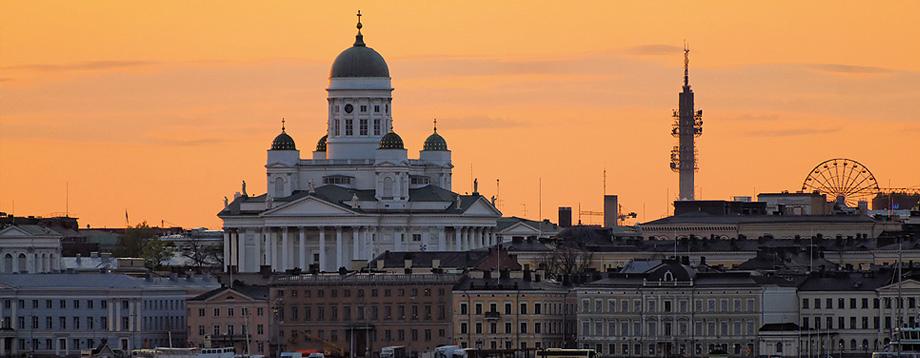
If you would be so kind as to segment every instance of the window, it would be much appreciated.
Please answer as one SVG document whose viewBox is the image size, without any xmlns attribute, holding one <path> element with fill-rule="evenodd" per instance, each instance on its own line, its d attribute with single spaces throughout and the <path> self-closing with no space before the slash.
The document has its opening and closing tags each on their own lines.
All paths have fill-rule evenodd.
<svg viewBox="0 0 920 358">
<path fill-rule="evenodd" d="M 364 136 L 368 134 L 368 123 L 367 119 L 361 119 L 359 123 L 359 125 L 360 135 Z"/>
<path fill-rule="evenodd" d="M 534 306 L 534 314 L 538 314 L 536 315 L 542 314 L 541 309 L 542 307 L 540 303 L 535 303 Z"/>
<path fill-rule="evenodd" d="M 468 307 L 466 303 L 461 303 L 460 306 L 460 314 L 463 315 L 467 315 L 468 313 Z"/>
<path fill-rule="evenodd" d="M 509 315 L 513 314 L 512 313 L 512 307 L 511 303 L 505 303 L 505 310 L 504 314 Z"/>
<path fill-rule="evenodd" d="M 335 136 L 339 136 L 340 134 L 340 120 L 336 119 L 335 121 L 334 119 L 334 134 Z"/>
<path fill-rule="evenodd" d="M 381 133 L 380 119 L 374 119 L 374 134 L 375 136 L 379 136 Z"/>
<path fill-rule="evenodd" d="M 350 119 L 346 119 L 345 124 L 345 134 L 346 136 L 350 136 L 353 135 L 353 121 Z"/>
<path fill-rule="evenodd" d="M 520 310 L 519 314 L 527 314 L 527 303 L 521 303 L 520 306 Z"/>
<path fill-rule="evenodd" d="M 374 111 L 375 113 L 380 112 L 380 106 L 378 105 L 374 105 Z"/>
<path fill-rule="evenodd" d="M 367 112 L 367 105 L 360 105 L 360 112 Z"/>
</svg>

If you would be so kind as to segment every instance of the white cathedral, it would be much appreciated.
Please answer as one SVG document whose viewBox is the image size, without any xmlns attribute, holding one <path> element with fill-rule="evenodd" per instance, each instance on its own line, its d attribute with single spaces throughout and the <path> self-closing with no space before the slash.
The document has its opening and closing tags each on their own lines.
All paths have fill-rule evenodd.
<svg viewBox="0 0 920 358">
<path fill-rule="evenodd" d="M 426 139 L 418 159 L 409 159 L 401 137 L 393 129 L 392 85 L 388 65 L 379 53 L 364 43 L 359 12 L 358 31 L 353 46 L 340 53 L 332 65 L 329 77 L 327 134 L 319 139 L 311 159 L 302 159 L 293 139 L 283 128 L 267 152 L 267 193 L 249 197 L 245 186 L 217 215 L 224 221 L 224 269 L 240 272 L 258 272 L 265 266 L 276 272 L 296 268 L 306 270 L 313 265 L 323 271 L 359 268 L 384 251 L 463 251 L 497 244 L 496 225 L 501 214 L 491 202 L 478 194 L 476 187 L 471 195 L 462 195 L 452 192 L 452 170 L 451 153 L 444 138 L 435 131 Z"/>
</svg>

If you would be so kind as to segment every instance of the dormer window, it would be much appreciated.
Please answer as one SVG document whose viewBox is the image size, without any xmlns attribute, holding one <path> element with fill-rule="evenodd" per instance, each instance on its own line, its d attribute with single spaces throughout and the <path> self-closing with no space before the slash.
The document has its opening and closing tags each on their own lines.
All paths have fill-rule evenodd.
<svg viewBox="0 0 920 358">
<path fill-rule="evenodd" d="M 361 105 L 360 108 L 360 112 L 367 112 L 367 105 Z"/>
<path fill-rule="evenodd" d="M 430 177 L 424 176 L 411 176 L 410 181 L 411 185 L 426 185 L 430 184 Z"/>
<path fill-rule="evenodd" d="M 668 271 L 666 271 L 664 275 L 664 280 L 667 281 L 674 281 L 674 276 L 670 270 Z"/>
</svg>

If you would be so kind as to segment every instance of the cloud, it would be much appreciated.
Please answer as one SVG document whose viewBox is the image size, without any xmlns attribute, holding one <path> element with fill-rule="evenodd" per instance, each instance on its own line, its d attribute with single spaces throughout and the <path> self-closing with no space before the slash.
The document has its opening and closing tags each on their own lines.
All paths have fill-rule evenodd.
<svg viewBox="0 0 920 358">
<path fill-rule="evenodd" d="M 127 61 L 105 60 L 95 61 L 62 64 L 30 64 L 16 65 L 0 67 L 3 70 L 22 70 L 40 72 L 80 71 L 106 70 L 113 69 L 153 65 L 156 62 L 146 61 Z"/>
<path fill-rule="evenodd" d="M 836 74 L 846 74 L 869 75 L 889 73 L 894 72 L 893 70 L 881 67 L 837 64 L 812 64 L 807 67 L 820 71 Z"/>
<path fill-rule="evenodd" d="M 626 49 L 626 52 L 635 55 L 668 55 L 681 52 L 683 49 L 682 47 L 664 44 L 650 44 L 648 45 L 643 45 L 631 47 Z"/>
<path fill-rule="evenodd" d="M 775 138 L 784 137 L 807 136 L 827 134 L 835 133 L 840 131 L 840 128 L 792 128 L 788 129 L 755 130 L 745 132 L 748 136 L 762 137 L 771 137 Z"/>
</svg>

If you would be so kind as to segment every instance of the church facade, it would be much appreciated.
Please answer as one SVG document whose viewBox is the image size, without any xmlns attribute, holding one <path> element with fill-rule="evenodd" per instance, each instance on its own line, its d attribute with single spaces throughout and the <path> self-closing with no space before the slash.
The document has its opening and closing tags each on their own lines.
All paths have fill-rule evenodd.
<svg viewBox="0 0 920 358">
<path fill-rule="evenodd" d="M 354 44 L 338 55 L 332 66 L 329 78 L 326 135 L 319 139 L 309 159 L 301 158 L 300 150 L 284 126 L 267 151 L 267 190 L 263 195 L 249 196 L 245 186 L 219 213 L 224 229 L 224 269 L 242 272 L 257 272 L 268 266 L 273 271 L 315 268 L 324 271 L 358 268 L 384 251 L 463 251 L 497 244 L 496 227 L 500 213 L 490 201 L 479 195 L 475 187 L 471 195 L 453 193 L 451 152 L 436 126 L 425 142 L 418 159 L 410 159 L 402 139 L 393 129 L 393 89 L 387 63 L 379 53 L 365 44 L 359 14 L 358 31 Z"/>
</svg>

